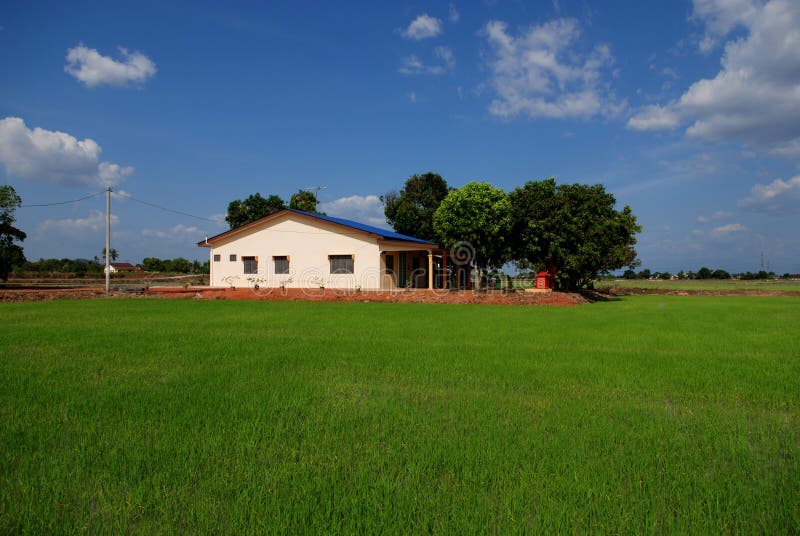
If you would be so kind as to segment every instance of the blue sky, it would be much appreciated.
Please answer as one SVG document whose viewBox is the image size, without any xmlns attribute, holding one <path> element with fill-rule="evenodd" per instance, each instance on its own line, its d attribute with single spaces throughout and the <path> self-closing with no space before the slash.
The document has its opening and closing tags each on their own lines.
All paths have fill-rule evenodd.
<svg viewBox="0 0 800 536">
<path fill-rule="evenodd" d="M 229 2 L 154 3 L 10 2 L 0 5 L 0 182 L 13 185 L 26 204 L 65 201 L 101 191 L 109 183 L 118 193 L 113 200 L 112 244 L 124 260 L 139 262 L 145 256 L 201 258 L 208 254 L 194 243 L 226 229 L 222 221 L 229 201 L 257 192 L 288 197 L 302 187 L 324 185 L 318 196 L 329 214 L 384 226 L 378 195 L 400 188 L 409 174 L 436 171 L 455 187 L 477 179 L 510 190 L 526 181 L 554 176 L 560 182 L 603 183 L 621 205 L 630 204 L 644 228 L 637 248 L 644 267 L 675 272 L 707 266 L 739 271 L 760 269 L 761 252 L 772 271 L 800 274 L 800 3 L 792 0 L 702 0 L 665 2 L 561 1 L 529 3 L 500 1 L 397 3 L 274 2 L 267 5 Z M 18 225 L 29 234 L 24 246 L 27 257 L 94 257 L 104 248 L 104 197 L 98 196 L 72 205 L 19 208 Z M 132 198 L 205 218 L 195 219 L 134 202 Z"/>
</svg>

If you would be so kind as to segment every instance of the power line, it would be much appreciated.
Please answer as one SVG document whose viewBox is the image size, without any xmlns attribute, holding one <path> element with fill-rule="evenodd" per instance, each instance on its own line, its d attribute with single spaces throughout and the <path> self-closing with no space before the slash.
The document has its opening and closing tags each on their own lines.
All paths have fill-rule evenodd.
<svg viewBox="0 0 800 536">
<path fill-rule="evenodd" d="M 41 207 L 56 206 L 70 204 L 75 203 L 95 197 L 96 197 L 105 193 L 105 191 L 101 191 L 86 196 L 78 199 L 66 201 L 49 203 L 33 204 L 27 204 L 19 205 L 21 208 L 36 207 Z"/>
<path fill-rule="evenodd" d="M 164 211 L 185 216 L 204 221 L 215 223 L 225 224 L 227 222 L 223 221 L 217 220 L 198 216 L 184 212 L 172 209 L 155 204 L 132 197 L 131 195 L 126 193 L 127 194 L 118 194 L 122 197 L 129 200 Z"/>
</svg>

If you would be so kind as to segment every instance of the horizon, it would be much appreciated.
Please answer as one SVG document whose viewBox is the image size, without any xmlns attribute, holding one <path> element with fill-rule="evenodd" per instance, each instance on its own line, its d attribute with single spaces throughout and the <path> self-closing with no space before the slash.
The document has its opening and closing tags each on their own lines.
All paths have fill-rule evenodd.
<svg viewBox="0 0 800 536">
<path fill-rule="evenodd" d="M 402 187 L 409 175 L 435 171 L 455 189 L 471 181 L 486 181 L 508 192 L 530 180 L 555 177 L 558 183 L 603 184 L 621 206 L 630 205 L 642 229 L 636 246 L 642 269 L 674 273 L 706 267 L 736 272 L 800 273 L 800 48 L 800 4 L 789 0 L 700 0 L 654 4 L 555 1 L 533 7 L 504 1 L 333 5 L 312 2 L 266 6 L 140 3 L 133 9 L 99 2 L 18 4 L 0 9 L 0 65 L 8 76 L 0 89 L 0 183 L 13 185 L 25 205 L 64 202 L 114 188 L 111 247 L 119 250 L 119 262 L 140 263 L 144 257 L 208 260 L 198 241 L 228 230 L 224 220 L 228 202 L 256 193 L 288 198 L 300 189 L 318 189 L 319 209 L 332 216 L 388 229 L 379 196 Z M 29 235 L 22 244 L 27 258 L 95 258 L 105 246 L 105 198 L 99 195 L 68 205 L 17 208 L 17 226 Z"/>
</svg>

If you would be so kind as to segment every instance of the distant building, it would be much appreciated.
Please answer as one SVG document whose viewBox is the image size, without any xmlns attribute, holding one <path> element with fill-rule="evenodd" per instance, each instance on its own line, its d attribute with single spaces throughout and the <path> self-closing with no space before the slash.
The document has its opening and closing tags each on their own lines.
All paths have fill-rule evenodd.
<svg viewBox="0 0 800 536">
<path fill-rule="evenodd" d="M 110 263 L 109 268 L 109 272 L 113 274 L 119 272 L 141 272 L 142 270 L 141 268 L 130 263 Z M 104 271 L 105 274 L 105 268 Z"/>
</svg>

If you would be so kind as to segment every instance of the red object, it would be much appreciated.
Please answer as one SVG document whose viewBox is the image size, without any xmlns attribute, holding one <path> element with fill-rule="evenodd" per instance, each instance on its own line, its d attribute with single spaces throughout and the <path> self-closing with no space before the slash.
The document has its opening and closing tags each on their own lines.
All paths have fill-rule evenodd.
<svg viewBox="0 0 800 536">
<path fill-rule="evenodd" d="M 553 287 L 552 275 L 548 272 L 542 271 L 536 274 L 536 278 L 535 289 L 552 289 Z"/>
</svg>

